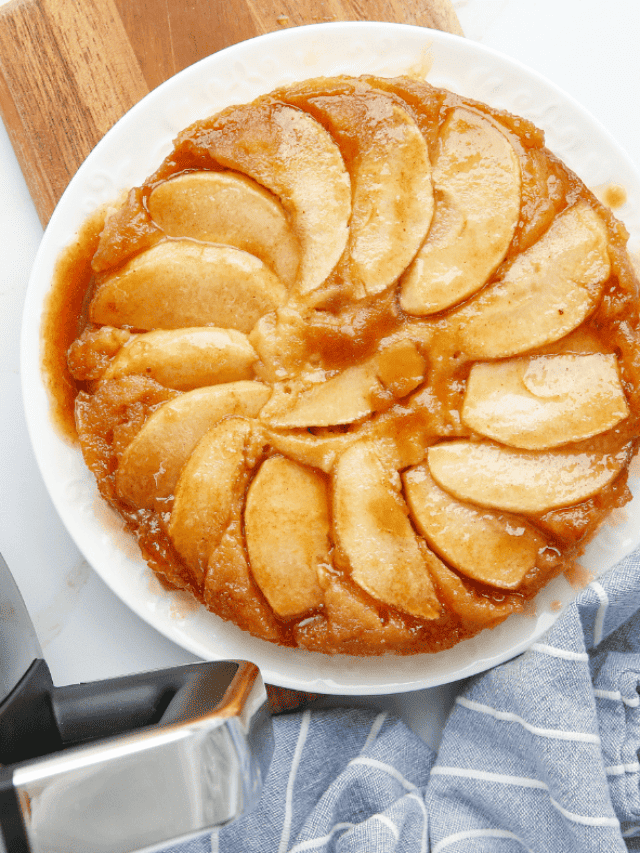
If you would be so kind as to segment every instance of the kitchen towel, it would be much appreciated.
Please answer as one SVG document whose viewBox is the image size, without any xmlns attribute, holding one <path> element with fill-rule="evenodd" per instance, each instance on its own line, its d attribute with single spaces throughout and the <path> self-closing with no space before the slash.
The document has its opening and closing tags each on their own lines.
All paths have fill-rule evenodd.
<svg viewBox="0 0 640 853">
<path fill-rule="evenodd" d="M 640 848 L 640 548 L 599 579 L 590 583 L 541 640 L 519 657 L 464 682 L 445 727 L 437 755 L 397 718 L 364 709 L 316 710 L 312 708 L 274 718 L 276 748 L 261 802 L 256 811 L 211 836 L 170 848 L 167 853 L 437 853 L 612 853 Z"/>
</svg>

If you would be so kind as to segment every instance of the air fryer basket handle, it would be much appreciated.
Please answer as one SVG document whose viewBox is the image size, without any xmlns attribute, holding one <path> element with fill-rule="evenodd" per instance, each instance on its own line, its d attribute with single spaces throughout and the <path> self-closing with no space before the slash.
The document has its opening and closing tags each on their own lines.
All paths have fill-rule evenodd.
<svg viewBox="0 0 640 853">
<path fill-rule="evenodd" d="M 197 664 L 121 677 L 105 681 L 54 688 L 52 699 L 53 710 L 62 743 L 67 746 L 124 733 L 135 729 L 160 723 L 176 695 L 187 690 L 200 681 L 205 673 L 210 674 L 212 668 L 216 669 L 218 696 L 213 698 L 213 703 L 220 701 L 238 669 L 238 664 L 227 661 Z"/>
<path fill-rule="evenodd" d="M 233 820 L 256 804 L 273 749 L 266 692 L 257 667 L 242 661 L 208 662 L 92 683 L 55 688 L 44 660 L 35 663 L 0 707 L 0 721 L 9 723 L 2 764 L 11 759 L 13 763 L 0 767 L 0 853 L 31 853 L 32 849 L 48 850 L 46 839 L 57 838 L 62 828 L 94 853 L 104 853 L 100 832 L 95 831 L 105 819 L 105 809 L 128 789 L 134 810 L 117 824 L 119 853 L 138 840 L 143 847 L 149 833 L 165 842 Z M 216 759 L 229 777 L 228 786 L 212 779 L 210 763 Z M 182 811 L 175 812 L 176 784 L 183 786 Z M 195 757 L 203 772 L 184 775 L 185 761 L 191 766 Z M 160 762 L 167 771 L 167 776 L 151 772 Z M 104 798 L 105 786 L 114 796 Z M 34 737 L 38 742 L 37 750 L 30 745 Z M 143 796 L 141 808 L 135 798 Z"/>
</svg>

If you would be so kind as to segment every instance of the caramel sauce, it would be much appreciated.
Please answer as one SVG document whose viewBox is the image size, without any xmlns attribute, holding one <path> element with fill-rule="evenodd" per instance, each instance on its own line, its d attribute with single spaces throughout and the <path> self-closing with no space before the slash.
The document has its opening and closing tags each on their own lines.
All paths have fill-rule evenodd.
<svg viewBox="0 0 640 853">
<path fill-rule="evenodd" d="M 616 210 L 626 204 L 628 197 L 626 189 L 620 184 L 610 182 L 593 188 L 592 190 L 594 194 L 601 202 L 612 210 Z"/>
<path fill-rule="evenodd" d="M 147 198 L 154 187 L 178 174 L 195 169 L 220 170 L 224 165 L 211 159 L 206 142 L 215 131 L 219 117 L 199 122 L 180 134 L 173 152 L 141 187 L 132 189 L 120 209 L 105 222 L 104 210 L 90 218 L 58 262 L 42 321 L 43 371 L 49 391 L 54 422 L 67 440 L 77 441 L 76 416 L 82 426 L 84 460 L 96 476 L 102 495 L 118 510 L 163 585 L 184 590 L 245 629 L 287 645 L 358 654 L 436 652 L 478 632 L 478 626 L 445 608 L 441 618 L 423 622 L 373 599 L 351 581 L 346 560 L 334 548 L 332 569 L 336 585 L 324 610 L 285 622 L 274 616 L 249 574 L 247 585 L 253 597 L 251 606 L 243 604 L 245 591 L 221 580 L 218 598 L 203 592 L 174 550 L 166 528 L 172 497 L 152 510 L 132 508 L 119 499 L 114 479 L 119 457 L 152 412 L 177 393 L 142 377 L 129 377 L 116 388 L 74 379 L 68 367 L 68 349 L 83 335 L 90 341 L 92 329 L 86 308 L 96 285 L 134 256 L 166 238 L 147 212 Z M 447 311 L 419 323 L 420 333 L 416 338 L 417 319 L 403 314 L 394 291 L 360 302 L 334 278 L 324 303 L 303 315 L 304 337 L 295 322 L 283 332 L 284 342 L 296 340 L 296 354 L 288 367 L 312 364 L 331 373 L 362 362 L 378 352 L 381 341 L 403 332 L 418 346 L 401 351 L 398 360 L 380 360 L 380 373 L 385 389 L 372 414 L 381 436 L 393 440 L 404 467 L 420 463 L 429 444 L 448 438 L 474 435 L 461 424 L 460 413 L 471 362 L 451 338 L 436 333 L 446 327 Z M 597 341 L 602 350 L 620 355 L 622 379 L 633 411 L 626 425 L 635 446 L 640 418 L 640 358 L 636 332 L 638 326 L 637 281 L 625 250 L 626 234 L 623 227 L 544 146 L 542 133 L 528 122 L 408 78 L 393 81 L 376 79 L 375 84 L 410 109 L 433 151 L 438 149 L 438 131 L 452 107 L 469 103 L 499 124 L 519 155 L 522 177 L 521 214 L 511 246 L 496 276 L 541 236 L 559 212 L 582 198 L 606 221 L 610 236 L 612 275 L 595 313 L 578 329 Z M 529 519 L 545 536 L 550 545 L 515 593 L 509 593 L 514 609 L 533 613 L 532 599 L 543 586 L 563 571 L 573 586 L 583 586 L 592 578 L 572 561 L 611 510 L 624 505 L 630 499 L 625 474 L 591 500 Z M 261 99 L 267 103 L 280 100 L 302 107 L 327 127 L 320 93 L 352 92 L 353 82 L 342 80 L 303 83 Z M 248 563 L 239 509 L 234 529 L 219 547 L 212 564 L 222 579 L 226 565 Z M 350 133 L 366 124 L 366 113 L 347 113 L 339 136 L 347 165 L 352 166 L 356 153 Z M 403 531 L 407 518 L 400 509 L 390 516 L 386 502 L 379 507 L 379 526 L 393 535 Z M 506 593 L 465 577 L 464 582 L 474 595 L 498 606 L 504 602 Z M 609 209 L 625 203 L 624 189 L 611 185 L 602 198 Z M 426 363 L 429 384 L 416 389 L 405 377 L 420 377 Z M 333 605 L 343 621 L 335 624 L 328 617 Z M 335 431 L 348 433 L 363 426 L 357 424 Z"/>
<path fill-rule="evenodd" d="M 575 562 L 569 569 L 565 570 L 565 577 L 574 589 L 581 590 L 585 588 L 595 577 L 594 573 Z"/>
<path fill-rule="evenodd" d="M 43 374 L 49 396 L 53 423 L 67 441 L 77 442 L 74 412 L 75 399 L 80 388 L 69 371 L 67 360 L 67 351 L 86 325 L 86 309 L 93 279 L 91 261 L 98 245 L 99 237 L 104 225 L 105 211 L 98 211 L 84 223 L 75 240 L 60 257 L 56 265 L 52 285 L 45 302 L 41 329 Z"/>
<path fill-rule="evenodd" d="M 328 370 L 338 370 L 362 361 L 376 352 L 381 339 L 390 335 L 402 326 L 402 319 L 392 297 L 387 295 L 366 306 L 350 306 L 346 309 L 335 311 L 317 311 L 308 318 L 305 334 L 305 354 L 307 359 L 318 357 L 321 365 Z"/>
</svg>

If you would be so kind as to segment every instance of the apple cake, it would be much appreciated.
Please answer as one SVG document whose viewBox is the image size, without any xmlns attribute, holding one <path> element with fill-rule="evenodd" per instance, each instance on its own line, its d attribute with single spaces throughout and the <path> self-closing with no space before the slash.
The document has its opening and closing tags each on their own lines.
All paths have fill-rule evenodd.
<svg viewBox="0 0 640 853">
<path fill-rule="evenodd" d="M 214 614 L 267 641 L 327 653 L 437 652 L 521 612 L 553 577 L 569 571 L 608 513 L 629 501 L 628 468 L 638 446 L 640 405 L 637 282 L 626 248 L 627 232 L 606 206 L 544 145 L 543 133 L 530 122 L 411 78 L 363 77 L 307 80 L 197 122 L 179 134 L 168 157 L 150 177 L 104 213 L 65 268 L 73 330 L 64 348 L 79 443 L 103 497 L 118 511 L 152 569 L 170 587 L 188 590 Z"/>
</svg>

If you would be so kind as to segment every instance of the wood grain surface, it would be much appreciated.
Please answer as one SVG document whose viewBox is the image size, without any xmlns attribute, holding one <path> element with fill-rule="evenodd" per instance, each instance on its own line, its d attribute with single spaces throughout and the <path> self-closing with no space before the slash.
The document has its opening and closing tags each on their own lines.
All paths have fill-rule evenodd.
<svg viewBox="0 0 640 853">
<path fill-rule="evenodd" d="M 389 21 L 427 27 L 462 35 L 462 31 L 450 0 L 281 0 L 277 4 L 259 0 L 214 0 L 167 4 L 167 0 L 116 0 L 119 12 L 148 86 L 151 89 L 194 62 L 227 46 L 254 36 L 294 26 L 316 23 L 355 20 Z M 162 22 L 162 25 L 149 26 L 150 21 Z"/>
<path fill-rule="evenodd" d="M 81 163 L 110 127 L 149 91 L 179 71 L 218 50 L 248 38 L 292 26 L 329 21 L 362 20 L 390 21 L 428 27 L 462 35 L 460 26 L 450 0 L 282 0 L 278 3 L 261 0 L 16 0 L 0 8 L 0 111 L 42 223 L 46 224 L 60 196 Z"/>
</svg>

